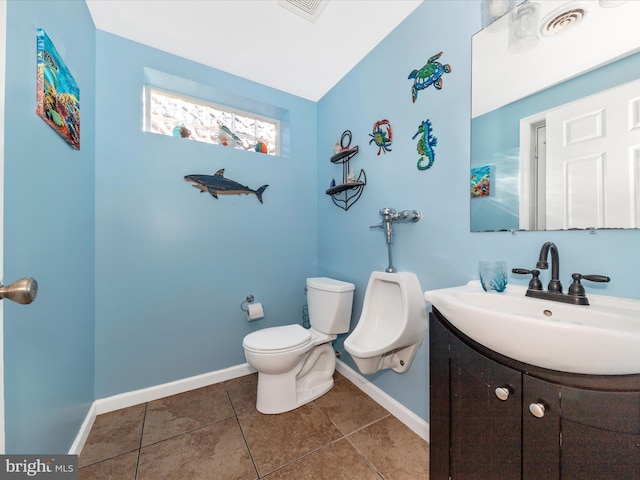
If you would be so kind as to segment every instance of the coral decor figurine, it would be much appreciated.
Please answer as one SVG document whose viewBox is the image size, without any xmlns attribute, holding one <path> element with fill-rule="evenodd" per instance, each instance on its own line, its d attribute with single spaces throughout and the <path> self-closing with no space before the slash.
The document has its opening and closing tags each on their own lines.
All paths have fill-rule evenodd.
<svg viewBox="0 0 640 480">
<path fill-rule="evenodd" d="M 219 124 L 219 127 L 221 131 L 219 134 L 219 141 L 221 145 L 228 146 L 234 146 L 237 144 L 241 144 L 242 140 L 225 125 Z"/>
<path fill-rule="evenodd" d="M 172 134 L 174 137 L 187 138 L 191 137 L 191 131 L 183 125 L 178 125 L 173 129 Z"/>
<path fill-rule="evenodd" d="M 268 153 L 268 148 L 265 142 L 263 141 L 258 141 L 254 147 L 254 150 L 259 153 L 264 153 L 264 154 Z"/>
</svg>

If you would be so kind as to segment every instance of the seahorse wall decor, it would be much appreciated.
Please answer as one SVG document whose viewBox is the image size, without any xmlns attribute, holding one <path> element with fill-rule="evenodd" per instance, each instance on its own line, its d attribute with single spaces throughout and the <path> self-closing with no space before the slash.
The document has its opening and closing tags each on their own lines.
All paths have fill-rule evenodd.
<svg viewBox="0 0 640 480">
<path fill-rule="evenodd" d="M 428 169 L 433 165 L 435 158 L 435 153 L 434 148 L 437 144 L 437 137 L 434 136 L 431 121 L 427 119 L 421 123 L 416 133 L 411 139 L 415 139 L 418 135 L 422 134 L 417 144 L 417 150 L 420 156 L 416 167 L 420 170 L 424 170 Z M 428 162 L 425 166 L 423 162 L 428 158 Z"/>
</svg>

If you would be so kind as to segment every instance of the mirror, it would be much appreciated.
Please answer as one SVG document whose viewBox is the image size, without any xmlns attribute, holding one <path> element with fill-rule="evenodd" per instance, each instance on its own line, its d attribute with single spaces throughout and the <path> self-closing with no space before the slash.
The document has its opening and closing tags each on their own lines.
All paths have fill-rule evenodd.
<svg viewBox="0 0 640 480">
<path fill-rule="evenodd" d="M 538 230 L 612 228 L 640 228 L 640 40 L 637 23 L 640 18 L 640 2 L 605 0 L 562 1 L 544 0 L 536 3 L 538 42 L 530 50 L 509 54 L 509 29 L 516 12 L 508 14 L 472 37 L 471 183 L 471 231 Z M 526 0 L 516 10 L 533 2 Z"/>
</svg>

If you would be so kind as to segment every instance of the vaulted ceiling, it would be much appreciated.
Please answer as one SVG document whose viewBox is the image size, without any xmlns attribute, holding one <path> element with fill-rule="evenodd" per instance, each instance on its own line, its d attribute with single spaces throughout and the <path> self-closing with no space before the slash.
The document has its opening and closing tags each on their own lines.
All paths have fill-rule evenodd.
<svg viewBox="0 0 640 480">
<path fill-rule="evenodd" d="M 86 0 L 89 10 L 98 29 L 124 37 L 316 102 L 328 91 L 400 23 L 421 4 L 422 0 L 288 0 L 302 4 L 326 3 L 316 21 L 312 22 L 281 6 L 277 0 Z"/>
</svg>

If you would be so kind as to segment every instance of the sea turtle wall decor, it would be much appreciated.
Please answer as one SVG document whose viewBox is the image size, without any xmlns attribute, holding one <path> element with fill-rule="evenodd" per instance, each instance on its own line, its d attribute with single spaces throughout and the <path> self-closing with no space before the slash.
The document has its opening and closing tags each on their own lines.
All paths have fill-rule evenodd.
<svg viewBox="0 0 640 480">
<path fill-rule="evenodd" d="M 448 64 L 443 64 L 437 61 L 444 52 L 439 52 L 428 59 L 428 62 L 420 69 L 415 69 L 409 74 L 408 79 L 414 79 L 414 83 L 411 89 L 412 98 L 412 102 L 415 103 L 417 98 L 418 92 L 432 85 L 438 90 L 442 89 L 443 80 L 442 78 L 445 73 L 451 73 L 451 66 Z"/>
</svg>

